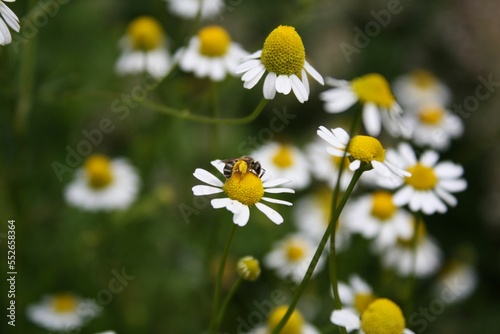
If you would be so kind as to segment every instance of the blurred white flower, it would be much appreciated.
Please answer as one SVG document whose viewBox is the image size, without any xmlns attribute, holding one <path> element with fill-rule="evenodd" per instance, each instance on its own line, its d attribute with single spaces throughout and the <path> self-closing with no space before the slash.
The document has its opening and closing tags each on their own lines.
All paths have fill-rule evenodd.
<svg viewBox="0 0 500 334">
<path fill-rule="evenodd" d="M 306 322 L 301 313 L 295 308 L 286 324 L 280 332 L 280 333 L 285 334 L 320 334 L 320 331 L 312 325 L 310 323 Z M 248 332 L 247 334 L 270 334 L 273 330 L 279 323 L 285 314 L 288 308 L 288 305 L 281 305 L 273 309 L 268 316 L 267 324 L 258 327 Z"/>
<path fill-rule="evenodd" d="M 166 0 L 167 4 L 168 10 L 180 17 L 187 19 L 193 19 L 197 17 L 198 13 L 200 13 L 202 19 L 212 18 L 223 11 L 224 5 L 224 0 Z M 200 4 L 201 6 L 201 13 L 200 10 Z"/>
</svg>

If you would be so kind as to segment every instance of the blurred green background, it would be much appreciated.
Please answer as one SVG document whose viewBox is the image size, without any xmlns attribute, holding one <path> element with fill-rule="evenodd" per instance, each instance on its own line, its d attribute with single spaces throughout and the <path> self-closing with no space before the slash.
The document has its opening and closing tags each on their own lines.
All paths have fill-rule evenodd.
<svg viewBox="0 0 500 334">
<path fill-rule="evenodd" d="M 231 225 L 231 213 L 193 202 L 191 187 L 199 183 L 191 174 L 198 167 L 214 171 L 208 162 L 243 155 L 237 147 L 270 123 L 273 107 L 297 115 L 277 138 L 290 139 L 300 147 L 312 140 L 318 125 L 341 124 L 344 117 L 325 113 L 317 96 L 324 88 L 313 82 L 310 100 L 302 106 L 293 95 L 276 97 L 253 124 L 242 126 L 219 126 L 219 141 L 213 142 L 214 127 L 175 119 L 137 105 L 123 121 L 111 108 L 112 103 L 141 83 L 141 77 L 117 77 L 113 67 L 120 52 L 118 42 L 130 20 L 143 14 L 159 19 L 168 37 L 170 52 L 185 44 L 194 23 L 171 15 L 161 0 L 111 1 L 61 1 L 56 14 L 47 16 L 46 24 L 35 24 L 33 35 L 24 24 L 11 45 L 0 47 L 0 132 L 1 138 L 0 183 L 1 315 L 1 333 L 46 333 L 26 319 L 25 308 L 47 294 L 68 291 L 93 299 L 112 279 L 114 269 L 136 277 L 103 308 L 103 313 L 82 329 L 83 334 L 112 329 L 119 333 L 202 333 L 208 325 L 213 287 L 210 262 L 222 249 Z M 500 26 L 497 19 L 500 3 L 494 0 L 469 1 L 465 0 L 401 1 L 402 10 L 348 63 L 338 45 L 342 42 L 353 43 L 356 27 L 363 29 L 375 12 L 387 7 L 388 1 L 296 1 L 226 0 L 227 10 L 220 16 L 204 23 L 220 24 L 249 52 L 257 51 L 270 31 L 280 24 L 294 25 L 304 41 L 309 62 L 323 75 L 346 79 L 376 71 L 391 80 L 415 68 L 428 68 L 453 90 L 453 102 L 461 105 L 466 97 L 474 94 L 480 77 L 500 80 Z M 426 224 L 448 258 L 461 251 L 473 256 L 480 282 L 473 296 L 457 304 L 450 305 L 427 326 L 424 333 L 496 333 L 500 325 L 500 209 L 500 132 L 500 95 L 495 91 L 464 119 L 465 133 L 443 156 L 463 165 L 469 189 L 458 195 L 459 205 L 445 214 L 429 217 Z M 74 148 L 83 139 L 82 130 L 96 128 L 102 118 L 110 118 L 116 127 L 94 150 L 115 157 L 125 157 L 138 169 L 142 183 L 139 199 L 125 212 L 91 213 L 66 205 L 63 195 L 64 186 L 73 179 L 74 173 L 65 173 L 60 183 L 51 166 L 54 161 L 64 163 L 68 146 Z M 148 100 L 209 115 L 211 83 L 176 70 L 147 96 Z M 252 215 L 249 225 L 238 231 L 232 250 L 233 260 L 250 253 L 260 259 L 268 252 L 273 242 L 294 229 L 289 208 L 280 208 L 286 222 L 278 228 L 262 215 Z M 259 282 L 243 284 L 235 297 L 221 331 L 236 334 L 238 316 L 246 320 L 256 306 L 252 303 L 267 300 L 275 288 L 290 296 L 294 287 L 277 280 L 271 272 L 265 270 Z M 261 84 L 246 91 L 238 78 L 228 78 L 217 86 L 222 117 L 240 117 L 250 113 L 262 97 Z M 6 236 L 8 219 L 16 219 L 17 280 L 16 285 L 17 327 L 6 326 Z M 340 254 L 340 275 L 344 280 L 354 269 L 371 283 L 378 282 L 378 266 L 361 241 L 358 248 Z M 326 275 L 320 275 L 309 287 L 306 302 L 315 310 L 311 319 L 318 327 L 332 330 L 328 320 L 334 304 L 325 295 L 328 283 Z M 428 293 L 432 278 L 418 281 L 414 307 L 428 307 L 433 297 Z M 19 1 L 7 4 L 21 19 L 46 1 Z M 186 222 L 179 208 L 184 204 L 197 210 Z"/>
</svg>

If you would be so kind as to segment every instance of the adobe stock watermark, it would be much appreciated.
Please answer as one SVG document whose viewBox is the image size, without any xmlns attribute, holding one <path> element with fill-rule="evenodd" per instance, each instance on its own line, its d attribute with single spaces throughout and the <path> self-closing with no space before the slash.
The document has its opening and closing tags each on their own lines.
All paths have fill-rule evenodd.
<svg viewBox="0 0 500 334">
<path fill-rule="evenodd" d="M 353 43 L 341 42 L 339 46 L 347 62 L 350 64 L 352 60 L 351 58 L 353 54 L 357 54 L 361 53 L 361 50 L 367 47 L 370 43 L 372 39 L 376 37 L 381 33 L 382 29 L 387 27 L 390 23 L 393 15 L 400 14 L 404 8 L 401 4 L 401 0 L 389 0 L 387 3 L 386 8 L 378 11 L 371 10 L 370 13 L 373 19 L 365 24 L 364 30 L 356 26 L 353 29 L 356 33 L 353 39 Z"/>
<path fill-rule="evenodd" d="M 441 292 L 439 297 L 432 300 L 427 307 L 419 307 L 418 311 L 412 313 L 409 318 L 409 323 L 413 328 L 417 328 L 415 332 L 420 333 L 425 331 L 430 323 L 436 320 L 437 317 L 444 312 L 446 305 L 452 303 L 461 297 L 469 291 L 469 287 L 457 281 L 459 280 L 458 276 L 453 279 L 448 279 L 444 281 L 445 288 Z"/>
<path fill-rule="evenodd" d="M 220 21 L 224 21 L 224 14 L 227 12 L 232 13 L 236 8 L 238 6 L 242 3 L 243 3 L 243 0 L 226 0 L 225 2 L 224 0 L 224 5 L 222 11 L 219 15 L 219 17 Z"/>
<path fill-rule="evenodd" d="M 113 133 L 116 129 L 116 117 L 120 122 L 127 118 L 131 110 L 136 108 L 141 102 L 145 100 L 149 92 L 157 87 L 159 83 L 156 79 L 150 76 L 145 76 L 139 85 L 135 86 L 129 93 L 122 93 L 120 97 L 112 101 L 110 105 L 110 109 L 115 116 L 115 120 L 105 117 L 100 120 L 96 127 L 82 130 L 81 134 L 83 138 L 75 146 L 65 145 L 66 154 L 64 162 L 54 161 L 50 164 L 59 182 L 63 182 L 63 176 L 68 173 L 71 175 L 74 169 L 80 166 L 84 158 L 90 155 L 103 141 L 106 135 Z"/>
<path fill-rule="evenodd" d="M 40 29 L 47 25 L 51 18 L 55 17 L 59 12 L 61 6 L 70 2 L 70 0 L 48 0 L 38 2 L 36 6 L 32 9 L 30 11 L 21 22 L 21 29 L 19 34 L 15 34 L 13 38 L 12 47 L 14 48 L 14 52 L 17 53 L 20 51 L 20 45 L 24 45 L 37 35 Z"/>
<path fill-rule="evenodd" d="M 489 98 L 495 91 L 497 87 L 500 87 L 500 81 L 493 81 L 493 73 L 490 73 L 486 79 L 481 75 L 477 77 L 479 83 L 474 90 L 474 94 L 469 96 L 465 97 L 461 104 L 454 103 L 452 107 L 452 111 L 465 119 L 469 118 L 472 112 L 474 112 L 479 108 L 481 103 Z"/>
</svg>

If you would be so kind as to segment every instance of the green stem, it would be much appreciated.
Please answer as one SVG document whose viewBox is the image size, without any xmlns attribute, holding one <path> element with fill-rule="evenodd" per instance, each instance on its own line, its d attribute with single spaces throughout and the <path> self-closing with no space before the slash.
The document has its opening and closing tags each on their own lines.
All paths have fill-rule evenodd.
<svg viewBox="0 0 500 334">
<path fill-rule="evenodd" d="M 229 250 L 236 231 L 239 226 L 232 224 L 233 225 L 227 240 L 224 250 L 223 255 L 220 261 L 216 282 L 212 312 L 212 318 L 209 333 L 216 333 L 216 327 L 218 310 L 220 302 L 222 280 L 226 262 L 229 254 Z"/>
<path fill-rule="evenodd" d="M 226 310 L 229 303 L 236 291 L 237 291 L 243 280 L 242 277 L 239 276 L 237 280 L 233 285 L 223 302 L 216 320 L 214 327 L 214 331 L 216 334 L 218 330 L 222 321 Z"/>
<path fill-rule="evenodd" d="M 214 119 L 220 118 L 220 113 L 218 101 L 218 95 L 217 84 L 216 82 L 212 82 L 211 100 L 212 104 L 212 114 Z M 219 149 L 221 141 L 220 140 L 220 126 L 216 123 L 213 128 L 213 142 L 214 156 L 219 156 L 220 151 Z"/>
<path fill-rule="evenodd" d="M 269 101 L 263 98 L 252 112 L 252 113 L 247 116 L 239 118 L 217 118 L 206 116 L 193 114 L 187 109 L 180 110 L 166 106 L 157 104 L 147 100 L 142 101 L 141 104 L 150 109 L 181 119 L 197 122 L 209 124 L 230 125 L 241 125 L 249 123 L 256 119 L 260 114 L 268 102 Z"/>
<path fill-rule="evenodd" d="M 335 227 L 335 222 L 337 221 L 340 214 L 354 188 L 354 187 L 364 170 L 365 169 L 361 169 L 356 170 L 351 180 L 336 209 L 332 214 L 327 228 L 322 238 L 310 264 L 304 277 L 298 288 L 296 293 L 287 311 L 272 333 L 273 334 L 278 334 L 286 324 L 293 312 L 312 275 L 317 264 L 321 256 L 325 246 L 331 234 L 331 230 Z"/>
</svg>

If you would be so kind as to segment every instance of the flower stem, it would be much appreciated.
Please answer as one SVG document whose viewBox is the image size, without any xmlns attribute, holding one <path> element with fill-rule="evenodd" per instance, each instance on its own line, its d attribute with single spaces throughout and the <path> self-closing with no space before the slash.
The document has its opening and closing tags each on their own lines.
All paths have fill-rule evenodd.
<svg viewBox="0 0 500 334">
<path fill-rule="evenodd" d="M 235 282 L 223 302 L 218 315 L 215 322 L 214 328 L 214 332 L 217 333 L 218 330 L 222 321 L 226 310 L 229 303 L 236 291 L 237 291 L 243 280 L 242 277 L 238 277 L 237 281 Z"/>
<path fill-rule="evenodd" d="M 252 113 L 247 116 L 239 118 L 226 118 L 212 117 L 194 114 L 193 114 L 187 109 L 181 110 L 162 105 L 157 104 L 147 100 L 142 101 L 141 104 L 150 109 L 167 114 L 167 115 L 182 119 L 196 122 L 209 124 L 230 125 L 241 125 L 249 123 L 256 119 L 260 114 L 268 102 L 269 101 L 263 98 L 252 112 Z"/>
<path fill-rule="evenodd" d="M 221 295 L 221 290 L 222 280 L 226 262 L 229 254 L 229 250 L 231 246 L 234 236 L 238 226 L 232 223 L 232 228 L 229 235 L 224 249 L 222 258 L 221 258 L 217 275 L 213 303 L 212 316 L 209 333 L 215 333 L 216 331 L 217 318 Z"/>
<path fill-rule="evenodd" d="M 349 197 L 352 192 L 354 187 L 364 170 L 360 168 L 361 169 L 356 170 L 351 180 L 336 209 L 332 214 L 329 224 L 322 238 L 310 264 L 304 277 L 298 288 L 296 293 L 285 314 L 274 330 L 273 329 L 272 334 L 278 334 L 286 324 L 293 312 L 312 275 L 317 264 L 321 256 L 327 242 L 331 234 L 331 230 L 335 227 L 335 223 L 338 219 L 339 216 Z"/>
</svg>

